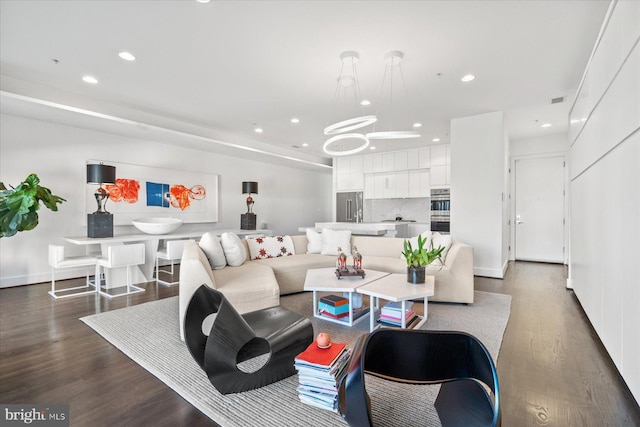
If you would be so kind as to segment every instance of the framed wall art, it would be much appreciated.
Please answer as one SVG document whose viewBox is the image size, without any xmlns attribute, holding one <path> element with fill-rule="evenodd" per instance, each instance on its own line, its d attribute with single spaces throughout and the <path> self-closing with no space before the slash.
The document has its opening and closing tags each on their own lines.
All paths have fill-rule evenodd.
<svg viewBox="0 0 640 427">
<path fill-rule="evenodd" d="M 114 225 L 129 225 L 133 219 L 148 217 L 168 217 L 181 218 L 185 223 L 218 222 L 218 181 L 219 175 L 156 167 L 97 160 L 87 160 L 85 164 L 101 164 L 110 165 L 116 168 L 116 182 L 101 185 L 109 195 L 105 208 L 114 215 Z M 96 212 L 97 204 L 94 196 L 99 184 L 85 184 L 86 213 Z"/>
</svg>

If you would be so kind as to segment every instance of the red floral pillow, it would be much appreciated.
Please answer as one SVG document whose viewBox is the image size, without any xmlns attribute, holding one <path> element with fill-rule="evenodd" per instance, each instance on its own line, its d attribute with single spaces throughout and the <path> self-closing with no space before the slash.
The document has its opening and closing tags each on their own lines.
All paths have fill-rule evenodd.
<svg viewBox="0 0 640 427">
<path fill-rule="evenodd" d="M 249 249 L 251 259 L 254 260 L 272 258 L 295 255 L 294 245 L 291 237 L 287 235 L 288 236 L 275 236 L 248 238 L 247 242 Z"/>
</svg>

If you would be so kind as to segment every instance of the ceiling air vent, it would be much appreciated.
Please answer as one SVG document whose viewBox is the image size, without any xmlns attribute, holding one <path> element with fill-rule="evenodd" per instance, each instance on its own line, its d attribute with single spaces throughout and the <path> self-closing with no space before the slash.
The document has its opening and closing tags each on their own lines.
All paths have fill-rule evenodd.
<svg viewBox="0 0 640 427">
<path fill-rule="evenodd" d="M 561 103 L 564 102 L 564 97 L 556 97 L 551 99 L 551 104 Z"/>
</svg>

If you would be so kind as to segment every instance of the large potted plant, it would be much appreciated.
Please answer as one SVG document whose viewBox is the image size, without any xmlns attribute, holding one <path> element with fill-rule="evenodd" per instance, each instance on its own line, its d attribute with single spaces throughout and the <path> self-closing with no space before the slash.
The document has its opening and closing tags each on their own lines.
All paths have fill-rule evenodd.
<svg viewBox="0 0 640 427">
<path fill-rule="evenodd" d="M 426 239 L 419 234 L 417 244 L 417 248 L 413 249 L 410 240 L 404 240 L 404 250 L 402 253 L 407 262 L 407 281 L 411 283 L 418 284 L 425 282 L 425 272 L 426 266 L 430 264 L 438 258 L 442 262 L 441 255 L 445 248 L 441 246 L 438 248 L 433 248 L 433 242 L 431 242 L 430 251 L 425 248 Z"/>
<path fill-rule="evenodd" d="M 52 194 L 48 188 L 39 185 L 40 181 L 36 174 L 30 174 L 27 178 L 16 187 L 9 189 L 5 187 L 4 183 L 0 182 L 0 238 L 5 237 L 10 237 L 21 231 L 26 231 L 34 229 L 38 224 L 38 214 L 37 212 L 40 208 L 40 201 L 46 207 L 52 211 L 58 211 L 57 204 L 67 200 Z"/>
</svg>

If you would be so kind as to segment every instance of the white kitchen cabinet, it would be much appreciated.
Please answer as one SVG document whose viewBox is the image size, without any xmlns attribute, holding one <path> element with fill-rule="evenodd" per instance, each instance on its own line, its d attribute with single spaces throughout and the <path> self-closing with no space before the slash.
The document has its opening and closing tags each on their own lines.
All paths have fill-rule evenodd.
<svg viewBox="0 0 640 427">
<path fill-rule="evenodd" d="M 422 148 L 418 148 L 418 158 L 419 162 L 418 164 L 418 168 L 429 168 L 431 164 L 431 157 L 430 153 L 431 153 L 430 147 L 420 147 Z"/>
<path fill-rule="evenodd" d="M 395 172 L 395 194 L 394 198 L 405 198 L 409 197 L 410 184 L 409 183 L 409 171 L 403 171 Z"/>
<path fill-rule="evenodd" d="M 373 174 L 365 174 L 364 193 L 364 199 L 375 199 L 375 175 Z"/>
<path fill-rule="evenodd" d="M 364 187 L 363 156 L 356 156 L 352 157 L 341 157 L 336 159 L 336 190 L 339 191 L 354 191 L 352 190 L 363 191 Z"/>
<path fill-rule="evenodd" d="M 407 169 L 411 170 L 420 168 L 420 158 L 419 160 L 420 149 L 416 148 L 415 149 L 411 149 L 407 151 L 408 155 L 408 160 Z"/>
<path fill-rule="evenodd" d="M 430 197 L 430 175 L 429 170 L 425 169 L 414 170 L 408 171 L 408 195 L 407 197 L 411 198 Z"/>
<path fill-rule="evenodd" d="M 441 145 L 439 146 L 434 146 L 430 147 L 430 166 L 440 166 L 450 164 L 449 157 L 449 145 Z"/>
<path fill-rule="evenodd" d="M 393 153 L 394 161 L 394 166 L 393 171 L 404 171 L 408 169 L 408 153 L 407 149 L 402 151 L 398 151 Z"/>
<path fill-rule="evenodd" d="M 449 185 L 450 176 L 449 171 L 449 165 L 434 166 L 432 165 L 430 169 L 430 186 L 433 187 L 445 186 Z"/>
<path fill-rule="evenodd" d="M 374 183 L 373 198 L 377 199 L 381 199 L 384 198 L 385 178 L 386 174 L 380 173 L 376 174 L 374 174 Z"/>
<path fill-rule="evenodd" d="M 364 155 L 362 156 L 363 160 L 363 172 L 366 174 L 374 173 L 375 171 L 373 165 L 373 155 Z"/>
</svg>

